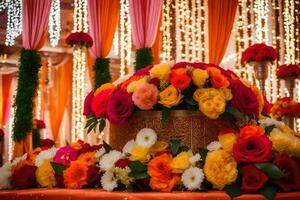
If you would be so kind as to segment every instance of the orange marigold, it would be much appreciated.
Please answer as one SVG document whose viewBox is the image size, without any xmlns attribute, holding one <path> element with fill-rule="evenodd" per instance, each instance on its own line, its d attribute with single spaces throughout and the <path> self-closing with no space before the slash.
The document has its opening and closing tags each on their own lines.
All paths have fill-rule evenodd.
<svg viewBox="0 0 300 200">
<path fill-rule="evenodd" d="M 171 165 L 172 159 L 171 155 L 165 153 L 158 156 L 157 156 L 149 162 L 148 167 L 148 173 L 151 178 L 150 180 L 150 184 L 149 184 L 152 189 L 155 190 L 166 192 L 170 192 L 173 188 L 174 186 L 178 184 L 180 180 L 180 176 L 176 174 L 172 173 L 172 169 Z"/>
<path fill-rule="evenodd" d="M 86 163 L 77 161 L 72 161 L 69 168 L 68 168 L 63 172 L 64 182 L 66 188 L 75 189 L 79 189 L 83 187 L 83 186 L 87 184 L 88 170 L 88 165 L 87 167 Z"/>
<path fill-rule="evenodd" d="M 248 138 L 254 136 L 264 135 L 264 128 L 260 126 L 254 125 L 247 125 L 243 127 L 240 130 L 240 137 L 244 138 Z"/>
<path fill-rule="evenodd" d="M 82 154 L 78 157 L 77 161 L 86 163 L 89 166 L 94 165 L 96 163 L 96 159 L 95 152 L 89 152 Z"/>
</svg>

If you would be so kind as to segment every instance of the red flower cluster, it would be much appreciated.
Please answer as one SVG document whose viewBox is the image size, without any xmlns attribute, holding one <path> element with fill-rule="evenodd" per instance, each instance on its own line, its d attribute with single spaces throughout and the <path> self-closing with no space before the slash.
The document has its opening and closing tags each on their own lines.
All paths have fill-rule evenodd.
<svg viewBox="0 0 300 200">
<path fill-rule="evenodd" d="M 45 122 L 42 120 L 35 119 L 35 121 L 37 129 L 42 129 L 46 128 Z"/>
<path fill-rule="evenodd" d="M 49 139 L 41 139 L 41 147 L 44 148 L 42 147 L 50 148 L 54 146 L 55 142 L 53 140 Z"/>
<path fill-rule="evenodd" d="M 258 62 L 263 61 L 271 61 L 271 62 L 277 59 L 277 53 L 275 49 L 274 48 L 263 43 L 257 43 L 259 44 L 255 44 L 247 48 L 242 54 L 242 61 L 245 62 L 250 62 L 254 61 Z"/>
<path fill-rule="evenodd" d="M 287 116 L 296 117 L 300 116 L 300 103 L 294 101 L 289 97 L 285 97 L 277 100 L 274 104 L 271 110 L 272 114 L 275 118 L 278 118 L 283 116 Z"/>
<path fill-rule="evenodd" d="M 280 65 L 277 69 L 276 74 L 278 78 L 291 77 L 300 77 L 300 66 L 296 64 L 283 64 L 285 65 Z"/>
<path fill-rule="evenodd" d="M 242 182 L 241 189 L 246 192 L 253 192 L 257 191 L 263 187 L 268 180 L 268 176 L 266 175 L 260 170 L 253 165 L 247 165 L 242 168 L 243 173 L 243 177 Z"/>
<path fill-rule="evenodd" d="M 66 43 L 71 46 L 77 45 L 82 46 L 84 46 L 88 48 L 92 46 L 93 44 L 93 40 L 89 34 L 84 32 L 75 32 L 70 34 L 69 34 L 67 38 L 66 39 Z"/>
<path fill-rule="evenodd" d="M 18 163 L 13 172 L 12 177 L 12 185 L 16 188 L 32 188 L 36 187 L 37 183 L 36 182 L 36 176 L 35 174 L 37 167 L 33 165 L 27 161 L 20 161 L 22 162 Z"/>
</svg>

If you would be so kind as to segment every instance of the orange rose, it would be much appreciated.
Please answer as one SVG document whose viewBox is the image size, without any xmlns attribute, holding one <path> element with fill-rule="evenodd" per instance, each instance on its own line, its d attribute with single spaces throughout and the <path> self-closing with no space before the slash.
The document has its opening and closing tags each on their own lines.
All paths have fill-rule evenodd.
<svg viewBox="0 0 300 200">
<path fill-rule="evenodd" d="M 191 77 L 186 73 L 186 69 L 184 68 L 177 68 L 179 69 L 172 70 L 171 78 L 170 79 L 170 83 L 176 88 L 180 90 L 182 90 L 186 89 L 189 85 L 191 81 Z"/>
<path fill-rule="evenodd" d="M 226 76 L 223 75 L 220 70 L 214 67 L 208 67 L 207 70 L 211 78 L 211 82 L 214 88 L 218 89 L 221 88 L 227 88 L 230 84 L 226 77 Z"/>
<path fill-rule="evenodd" d="M 180 176 L 172 173 L 172 169 L 171 165 L 172 159 L 171 155 L 170 155 L 166 153 L 157 156 L 149 162 L 148 167 L 148 173 L 151 178 L 150 181 L 150 187 L 154 190 L 169 192 L 173 189 L 174 186 L 178 184 L 180 180 Z"/>
<path fill-rule="evenodd" d="M 252 125 L 248 125 L 244 126 L 244 127 L 240 129 L 240 137 L 244 138 L 248 138 L 253 136 L 257 136 L 264 135 L 264 128 L 260 127 L 262 126 Z"/>
</svg>

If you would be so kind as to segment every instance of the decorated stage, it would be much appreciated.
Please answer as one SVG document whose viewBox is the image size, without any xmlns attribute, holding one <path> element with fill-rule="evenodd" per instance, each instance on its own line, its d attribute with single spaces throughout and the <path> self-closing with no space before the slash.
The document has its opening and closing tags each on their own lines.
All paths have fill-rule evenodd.
<svg viewBox="0 0 300 200">
<path fill-rule="evenodd" d="M 77 200 L 95 200 L 93 199 L 102 200 L 160 200 L 164 199 L 181 200 L 230 200 L 231 198 L 224 192 L 173 192 L 169 193 L 147 192 L 132 193 L 124 192 L 108 192 L 101 190 L 93 190 L 89 189 L 85 190 L 54 189 L 53 189 L 33 189 L 29 190 L 8 190 L 0 192 L 0 200 L 32 200 L 30 199 L 38 200 L 56 200 L 61 199 L 70 200 L 68 199 Z M 300 192 L 293 192 L 291 193 L 278 193 L 275 198 L 277 200 L 296 200 L 300 199 Z M 257 194 L 248 194 L 233 198 L 236 200 L 265 200 L 264 196 Z"/>
</svg>

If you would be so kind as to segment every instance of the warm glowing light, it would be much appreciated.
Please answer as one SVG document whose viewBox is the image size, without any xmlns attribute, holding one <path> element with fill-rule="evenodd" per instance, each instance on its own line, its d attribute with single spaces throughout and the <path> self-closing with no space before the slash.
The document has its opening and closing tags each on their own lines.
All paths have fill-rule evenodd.
<svg viewBox="0 0 300 200">
<path fill-rule="evenodd" d="M 22 30 L 22 1 L 20 0 L 7 0 L 7 30 L 5 44 L 8 46 L 13 46 L 15 42 L 15 39 L 21 34 Z"/>
<path fill-rule="evenodd" d="M 171 32 L 172 20 L 172 1 L 170 0 L 164 0 L 162 12 L 162 28 L 161 26 L 162 34 L 162 52 L 161 56 L 162 62 L 166 62 L 172 60 L 172 54 L 171 56 L 172 46 Z"/>
<path fill-rule="evenodd" d="M 54 47 L 57 46 L 58 42 L 60 38 L 61 25 L 60 20 L 61 20 L 61 16 L 60 11 L 61 13 L 60 6 L 60 0 L 52 0 L 50 12 L 48 27 L 49 25 L 49 33 L 50 45 Z"/>
</svg>

